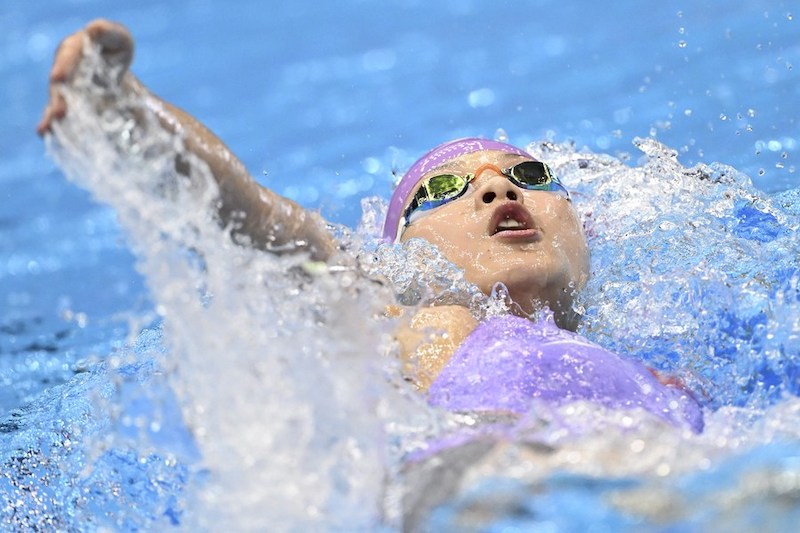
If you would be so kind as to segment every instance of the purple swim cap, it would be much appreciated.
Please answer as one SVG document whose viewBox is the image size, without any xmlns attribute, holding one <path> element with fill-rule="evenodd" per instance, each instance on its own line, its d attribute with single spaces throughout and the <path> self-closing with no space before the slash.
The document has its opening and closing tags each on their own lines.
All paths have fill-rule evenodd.
<svg viewBox="0 0 800 533">
<path fill-rule="evenodd" d="M 386 242 L 396 242 L 400 220 L 409 194 L 414 191 L 422 176 L 431 170 L 462 155 L 485 150 L 494 150 L 533 158 L 530 154 L 514 146 L 501 142 L 477 138 L 464 138 L 447 142 L 436 147 L 416 161 L 405 174 L 395 189 L 389 204 L 383 230 L 383 237 Z"/>
</svg>

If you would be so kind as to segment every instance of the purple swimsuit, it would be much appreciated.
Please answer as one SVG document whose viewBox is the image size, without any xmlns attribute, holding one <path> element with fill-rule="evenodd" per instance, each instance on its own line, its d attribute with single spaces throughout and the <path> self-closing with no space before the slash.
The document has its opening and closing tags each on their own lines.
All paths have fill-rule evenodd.
<svg viewBox="0 0 800 533">
<path fill-rule="evenodd" d="M 560 404 L 578 400 L 587 400 L 615 409 L 642 408 L 675 424 L 687 424 L 698 433 L 704 427 L 701 408 L 692 396 L 683 390 L 660 383 L 647 367 L 636 361 L 625 359 L 594 344 L 574 333 L 559 329 L 552 321 L 542 320 L 536 323 L 512 315 L 487 319 L 481 323 L 460 346 L 429 390 L 429 404 L 455 411 L 508 411 L 520 414 L 527 413 L 534 398 Z"/>
</svg>

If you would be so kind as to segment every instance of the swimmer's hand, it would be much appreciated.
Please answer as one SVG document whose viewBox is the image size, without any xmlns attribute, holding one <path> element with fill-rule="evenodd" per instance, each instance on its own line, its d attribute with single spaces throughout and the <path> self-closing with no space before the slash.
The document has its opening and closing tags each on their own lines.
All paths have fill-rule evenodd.
<svg viewBox="0 0 800 533">
<path fill-rule="evenodd" d="M 37 126 L 37 133 L 42 136 L 51 131 L 53 123 L 63 118 L 67 112 L 66 102 L 62 93 L 62 88 L 71 82 L 78 67 L 85 54 L 85 48 L 92 43 L 98 47 L 100 54 L 114 76 L 106 83 L 120 84 L 133 59 L 134 44 L 133 37 L 123 25 L 106 20 L 98 19 L 91 22 L 83 29 L 65 38 L 57 49 L 49 78 L 49 100 L 46 106 L 41 120 Z"/>
</svg>

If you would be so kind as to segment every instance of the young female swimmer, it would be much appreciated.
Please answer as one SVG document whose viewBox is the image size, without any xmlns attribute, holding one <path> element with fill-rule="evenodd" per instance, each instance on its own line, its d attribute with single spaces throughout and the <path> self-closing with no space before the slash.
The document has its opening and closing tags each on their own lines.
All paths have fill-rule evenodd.
<svg viewBox="0 0 800 533">
<path fill-rule="evenodd" d="M 681 387 L 663 383 L 641 363 L 615 355 L 575 334 L 578 316 L 572 311 L 575 293 L 585 285 L 589 275 L 589 251 L 582 228 L 567 191 L 547 165 L 519 148 L 503 143 L 475 138 L 455 140 L 438 146 L 418 160 L 404 176 L 391 197 L 382 235 L 391 243 L 419 237 L 437 246 L 447 259 L 464 270 L 465 277 L 488 295 L 499 282 L 507 289 L 514 314 L 478 322 L 467 308 L 454 305 L 422 308 L 396 333 L 404 358 L 416 371 L 415 382 L 427 392 L 430 404 L 455 411 L 499 411 L 525 414 L 534 398 L 558 404 L 585 399 L 613 408 L 642 408 L 670 422 L 700 431 L 703 425 L 702 411 L 692 396 Z M 50 97 L 37 131 L 41 136 L 49 133 L 53 124 L 68 112 L 61 88 L 70 82 L 88 46 L 96 47 L 108 68 L 108 79 L 97 82 L 144 99 L 166 129 L 182 139 L 187 149 L 206 163 L 219 186 L 218 214 L 222 223 L 232 227 L 232 238 L 275 253 L 304 252 L 318 260 L 329 260 L 338 247 L 319 216 L 257 184 L 230 150 L 196 119 L 151 94 L 128 69 L 133 57 L 133 37 L 122 25 L 98 19 L 60 43 L 50 75 Z M 552 319 L 531 320 L 543 306 L 552 310 Z"/>
</svg>

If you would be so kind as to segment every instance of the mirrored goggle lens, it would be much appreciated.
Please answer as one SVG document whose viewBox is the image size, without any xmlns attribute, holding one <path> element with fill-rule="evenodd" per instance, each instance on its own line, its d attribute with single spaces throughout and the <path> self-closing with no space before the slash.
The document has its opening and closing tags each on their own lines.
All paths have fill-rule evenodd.
<svg viewBox="0 0 800 533">
<path fill-rule="evenodd" d="M 519 186 L 531 190 L 540 190 L 557 192 L 569 199 L 570 195 L 566 188 L 562 185 L 560 181 L 545 163 L 529 161 L 523 162 L 507 170 L 506 175 Z"/>
<path fill-rule="evenodd" d="M 443 175 L 437 175 L 426 180 L 418 190 L 414 197 L 416 208 L 429 209 L 461 195 L 466 189 L 471 176 Z"/>
<path fill-rule="evenodd" d="M 466 191 L 472 176 L 462 176 L 446 174 L 431 177 L 423 181 L 405 212 L 401 224 L 402 227 L 410 223 L 415 212 L 420 213 L 440 206 L 460 196 Z"/>
<path fill-rule="evenodd" d="M 429 200 L 437 200 L 450 198 L 461 193 L 468 183 L 470 176 L 465 177 L 454 175 L 440 175 L 429 178 L 424 186 Z"/>
<path fill-rule="evenodd" d="M 537 187 L 549 184 L 553 180 L 553 176 L 548 166 L 540 162 L 529 162 L 531 161 L 518 164 L 508 170 L 507 174 L 519 181 L 521 185 L 531 187 Z"/>
</svg>

